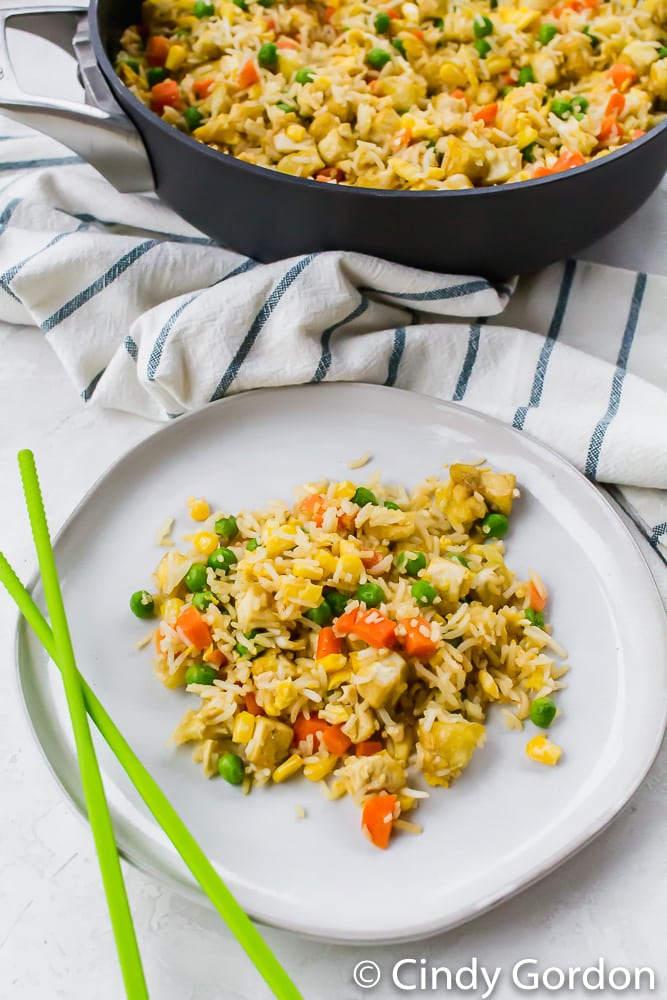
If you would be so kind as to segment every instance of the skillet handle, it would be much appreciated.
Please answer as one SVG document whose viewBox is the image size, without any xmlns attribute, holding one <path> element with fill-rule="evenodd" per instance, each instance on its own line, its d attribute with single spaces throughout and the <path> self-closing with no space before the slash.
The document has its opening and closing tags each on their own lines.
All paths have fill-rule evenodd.
<svg viewBox="0 0 667 1000">
<path fill-rule="evenodd" d="M 70 0 L 64 3 L 0 9 L 0 109 L 7 117 L 43 132 L 72 149 L 92 165 L 119 190 L 127 192 L 150 191 L 155 189 L 154 176 L 145 147 L 137 130 L 117 104 L 98 67 L 90 40 L 87 12 L 88 0 Z M 6 34 L 8 26 L 40 35 L 75 53 L 86 94 L 86 103 L 28 94 L 21 89 L 10 59 Z"/>
</svg>

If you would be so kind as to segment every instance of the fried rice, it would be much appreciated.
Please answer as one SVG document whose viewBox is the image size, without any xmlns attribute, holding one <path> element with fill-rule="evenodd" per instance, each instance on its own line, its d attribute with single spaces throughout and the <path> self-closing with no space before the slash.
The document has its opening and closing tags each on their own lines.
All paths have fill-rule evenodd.
<svg viewBox="0 0 667 1000">
<path fill-rule="evenodd" d="M 220 152 L 287 174 L 326 182 L 387 189 L 457 189 L 525 180 L 576 167 L 637 139 L 663 119 L 667 101 L 667 0 L 533 0 L 448 3 L 444 0 L 422 0 L 392 5 L 374 0 L 289 3 L 272 0 L 145 0 L 142 23 L 124 31 L 116 63 L 117 73 L 134 94 L 167 122 Z"/>
<path fill-rule="evenodd" d="M 376 846 L 387 847 L 392 829 L 420 830 L 399 818 L 429 794 L 419 784 L 449 787 L 485 743 L 487 709 L 497 703 L 509 727 L 521 730 L 526 719 L 548 729 L 556 709 L 550 696 L 562 686 L 565 654 L 543 619 L 548 592 L 537 574 L 518 581 L 505 563 L 504 537 L 518 492 L 514 475 L 478 466 L 454 464 L 447 478 L 429 478 L 411 490 L 383 484 L 376 475 L 363 487 L 349 480 L 312 482 L 298 488 L 294 505 L 274 501 L 260 511 L 214 512 L 205 499 L 188 501 L 191 516 L 197 523 L 183 552 L 162 530 L 159 538 L 166 549 L 153 577 L 156 594 L 140 592 L 139 617 L 160 616 L 154 633 L 156 675 L 168 688 L 183 688 L 196 699 L 173 735 L 177 744 L 194 744 L 194 756 L 208 776 L 220 775 L 244 790 L 301 776 L 320 783 L 329 799 L 349 794 L 362 808 L 362 827 Z M 526 748 L 529 758 L 555 765 L 562 751 L 538 729 Z"/>
</svg>

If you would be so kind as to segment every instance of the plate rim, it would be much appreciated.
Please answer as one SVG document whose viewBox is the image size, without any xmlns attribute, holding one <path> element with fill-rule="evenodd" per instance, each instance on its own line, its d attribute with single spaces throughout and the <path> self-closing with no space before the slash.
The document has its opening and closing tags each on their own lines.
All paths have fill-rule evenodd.
<svg viewBox="0 0 667 1000">
<path fill-rule="evenodd" d="M 55 551 L 93 495 L 115 474 L 119 466 L 151 445 L 156 438 L 169 434 L 172 429 L 205 417 L 215 408 L 228 406 L 245 397 L 273 396 L 304 391 L 329 392 L 348 387 L 378 394 L 410 396 L 445 412 L 462 413 L 484 424 L 490 424 L 548 454 L 555 463 L 574 475 L 609 513 L 631 546 L 658 609 L 663 613 L 661 623 L 656 622 L 656 637 L 661 645 L 664 659 L 663 670 L 667 671 L 667 618 L 658 587 L 647 560 L 623 519 L 612 497 L 593 483 L 563 455 L 528 432 L 518 430 L 503 420 L 450 400 L 412 390 L 372 383 L 339 380 L 324 383 L 266 387 L 238 392 L 180 416 L 167 424 L 162 424 L 117 457 L 92 483 L 59 528 L 53 539 Z M 407 930 L 399 926 L 390 934 L 385 931 L 348 936 L 343 927 L 336 933 L 331 928 L 319 931 L 297 920 L 268 918 L 249 906 L 246 911 L 255 923 L 296 933 L 308 939 L 356 946 L 407 943 L 431 937 L 463 925 L 518 895 L 552 873 L 603 833 L 629 805 L 657 758 L 667 729 L 667 702 L 665 698 L 662 707 L 659 729 L 632 781 L 628 780 L 609 805 L 574 839 L 522 877 L 509 879 L 493 892 L 464 907 L 464 911 L 452 917 L 431 918 Z M 40 737 L 30 709 L 23 679 L 22 657 L 29 656 L 27 647 L 33 639 L 27 624 L 16 612 L 14 635 L 15 678 L 19 697 L 31 735 L 52 777 L 70 808 L 85 825 L 89 825 L 84 802 L 59 773 Z M 131 865 L 193 901 L 213 909 L 212 904 L 171 843 L 168 848 L 183 871 L 179 879 L 172 870 L 166 870 L 129 844 L 118 842 L 119 854 Z M 38 569 L 34 569 L 26 586 L 32 595 L 40 581 Z M 79 774 L 75 756 L 71 747 L 63 745 L 64 753 Z M 111 806 L 112 819 L 118 812 Z"/>
</svg>

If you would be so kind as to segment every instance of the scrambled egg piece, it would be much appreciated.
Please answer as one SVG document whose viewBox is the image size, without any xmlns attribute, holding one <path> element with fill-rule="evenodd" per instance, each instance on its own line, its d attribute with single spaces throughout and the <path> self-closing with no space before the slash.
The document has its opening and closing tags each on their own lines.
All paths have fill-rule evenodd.
<svg viewBox="0 0 667 1000">
<path fill-rule="evenodd" d="M 484 726 L 461 719 L 446 721 L 436 720 L 427 732 L 422 721 L 419 725 L 418 736 L 423 752 L 424 775 L 429 784 L 448 786 L 470 762 L 476 748 L 483 745 L 486 735 Z"/>
<path fill-rule="evenodd" d="M 260 716 L 257 720 L 252 738 L 248 744 L 246 750 L 247 759 L 258 768 L 268 768 L 272 770 L 288 756 L 293 736 L 293 729 L 286 724 L 276 720 Z"/>
<path fill-rule="evenodd" d="M 344 765 L 336 773 L 346 792 L 358 803 L 362 803 L 365 799 L 382 791 L 396 793 L 406 785 L 406 777 L 404 769 L 399 762 L 393 759 L 386 750 L 380 753 L 366 757 L 348 757 Z"/>
<path fill-rule="evenodd" d="M 376 709 L 395 704 L 400 696 L 406 689 L 407 662 L 397 652 L 379 652 L 370 659 L 366 657 L 360 660 L 358 654 L 352 653 L 349 658 L 354 671 L 352 680 L 361 696 L 372 707 Z"/>
</svg>

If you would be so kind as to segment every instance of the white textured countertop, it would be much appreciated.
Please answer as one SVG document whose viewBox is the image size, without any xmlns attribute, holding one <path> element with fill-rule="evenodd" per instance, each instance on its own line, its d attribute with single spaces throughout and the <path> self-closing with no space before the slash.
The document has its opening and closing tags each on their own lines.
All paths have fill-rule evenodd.
<svg viewBox="0 0 667 1000">
<path fill-rule="evenodd" d="M 511 968 L 523 958 L 537 959 L 540 968 L 594 965 L 602 956 L 610 966 L 653 967 L 657 990 L 633 995 L 667 996 L 667 961 L 663 935 L 667 922 L 667 754 L 664 750 L 624 814 L 590 846 L 532 889 L 463 927 L 421 944 L 358 949 L 326 945 L 267 928 L 264 933 L 308 1000 L 345 1000 L 365 996 L 391 998 L 405 992 L 391 983 L 391 967 L 402 958 L 417 960 L 404 976 L 405 986 L 416 983 L 420 960 L 456 971 L 476 959 L 480 965 L 503 970 L 492 996 L 504 1000 L 525 994 L 511 983 Z M 121 1000 L 122 987 L 90 832 L 61 795 L 32 740 L 19 700 L 14 669 L 14 611 L 0 594 L 0 934 L 0 998 L 8 1000 Z M 141 419 L 85 407 L 76 396 L 40 332 L 0 326 L 0 545 L 25 578 L 33 568 L 33 553 L 16 470 L 15 453 L 24 446 L 36 450 L 52 526 L 55 530 L 102 471 L 156 426 Z M 154 1000 L 259 1000 L 269 994 L 218 917 L 204 906 L 188 901 L 138 871 L 124 867 L 151 995 Z M 603 262 L 667 273 L 667 193 L 663 190 L 631 221 L 587 255 Z M 376 989 L 360 990 L 352 981 L 353 968 L 364 958 L 379 963 L 384 983 Z M 648 545 L 638 538 L 667 602 L 667 571 Z M 409 990 L 434 996 L 482 997 L 485 988 L 447 991 L 443 978 L 437 990 Z M 533 991 L 532 996 L 587 997 L 591 991 L 580 985 L 553 992 Z"/>
</svg>

